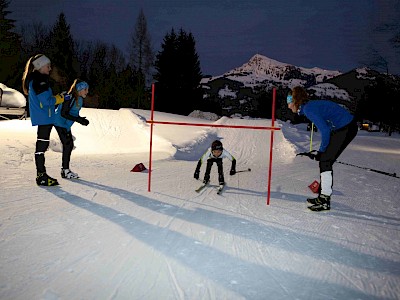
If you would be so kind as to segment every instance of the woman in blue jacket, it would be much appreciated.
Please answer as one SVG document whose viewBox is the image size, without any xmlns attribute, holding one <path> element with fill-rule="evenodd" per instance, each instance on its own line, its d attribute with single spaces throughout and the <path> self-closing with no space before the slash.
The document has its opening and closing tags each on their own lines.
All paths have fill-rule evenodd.
<svg viewBox="0 0 400 300">
<path fill-rule="evenodd" d="M 321 143 L 319 149 L 316 153 L 314 152 L 304 153 L 312 159 L 319 161 L 320 175 L 320 192 L 318 198 L 312 198 L 306 199 L 309 205 L 309 209 L 313 211 L 330 210 L 330 198 L 332 193 L 333 177 L 333 173 L 332 166 L 336 160 L 357 134 L 358 128 L 354 116 L 348 112 L 345 108 L 334 102 L 327 100 L 317 100 L 309 101 L 307 93 L 304 88 L 297 86 L 292 89 L 291 94 L 287 98 L 288 107 L 295 113 L 306 116 L 312 122 L 316 125 L 321 134 Z"/>
<path fill-rule="evenodd" d="M 42 54 L 38 54 L 30 58 L 26 65 L 22 79 L 22 86 L 24 93 L 28 98 L 29 108 L 32 126 L 38 126 L 37 133 L 37 138 L 35 152 L 35 162 L 37 171 L 37 175 L 36 179 L 37 185 L 47 186 L 58 185 L 58 181 L 55 179 L 47 175 L 45 165 L 45 157 L 44 155 L 49 146 L 50 134 L 54 123 L 55 105 L 63 102 L 65 97 L 61 94 L 54 96 L 49 84 L 49 76 L 51 69 L 51 63 L 49 58 Z"/>
<path fill-rule="evenodd" d="M 90 123 L 85 117 L 80 117 L 79 113 L 83 105 L 83 99 L 88 95 L 89 86 L 86 82 L 76 79 L 72 85 L 68 93 L 72 97 L 66 97 L 63 103 L 57 107 L 55 117 L 55 126 L 63 146 L 61 174 L 62 178 L 73 179 L 79 178 L 78 174 L 71 171 L 70 168 L 70 160 L 72 151 L 74 146 L 72 133 L 71 130 L 71 126 L 76 122 L 86 126 Z"/>
</svg>

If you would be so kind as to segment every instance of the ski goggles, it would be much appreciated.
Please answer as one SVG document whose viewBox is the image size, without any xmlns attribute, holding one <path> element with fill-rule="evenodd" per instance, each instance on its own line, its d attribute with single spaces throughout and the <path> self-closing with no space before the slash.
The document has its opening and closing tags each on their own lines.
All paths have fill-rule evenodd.
<svg viewBox="0 0 400 300">
<path fill-rule="evenodd" d="M 292 95 L 288 95 L 286 101 L 287 99 L 287 104 L 289 104 L 293 102 L 293 98 Z"/>
</svg>

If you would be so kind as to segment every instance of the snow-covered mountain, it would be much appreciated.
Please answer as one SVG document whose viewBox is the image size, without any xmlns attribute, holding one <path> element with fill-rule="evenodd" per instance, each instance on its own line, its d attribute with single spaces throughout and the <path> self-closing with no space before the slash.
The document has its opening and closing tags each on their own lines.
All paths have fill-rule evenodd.
<svg viewBox="0 0 400 300">
<path fill-rule="evenodd" d="M 204 78 L 201 82 L 205 101 L 208 101 L 207 105 L 212 107 L 221 106 L 221 111 L 216 113 L 223 115 L 230 115 L 234 114 L 249 115 L 257 117 L 269 117 L 266 115 L 257 115 L 261 111 L 265 112 L 267 108 L 259 103 L 265 103 L 265 99 L 271 98 L 268 94 L 274 86 L 279 89 L 279 99 L 286 95 L 289 89 L 298 85 L 308 88 L 312 86 L 317 88 L 318 84 L 324 84 L 326 80 L 334 78 L 343 74 L 338 71 L 326 70 L 319 68 L 304 68 L 281 62 L 275 60 L 259 54 L 256 54 L 246 63 L 219 76 Z M 328 90 L 330 95 L 336 95 L 343 100 L 349 100 L 350 96 L 343 90 L 332 85 L 327 86 L 326 84 L 318 89 L 322 93 Z"/>
<path fill-rule="evenodd" d="M 246 63 L 219 76 L 204 78 L 201 82 L 204 98 L 207 106 L 213 107 L 218 106 L 222 109 L 217 114 L 226 115 L 238 114 L 260 117 L 270 117 L 266 115 L 259 115 L 260 110 L 264 112 L 269 108 L 264 105 L 271 97 L 270 93 L 273 87 L 277 88 L 278 118 L 286 119 L 285 100 L 288 90 L 298 85 L 305 87 L 312 99 L 327 99 L 335 101 L 348 107 L 352 112 L 356 111 L 360 101 L 365 98 L 365 94 L 368 87 L 376 86 L 377 82 L 385 82 L 392 86 L 400 86 L 400 80 L 398 76 L 384 74 L 368 68 L 359 68 L 343 73 L 333 70 L 326 70 L 319 68 L 305 68 L 277 61 L 257 53 Z M 379 88 L 386 89 L 386 84 Z"/>
<path fill-rule="evenodd" d="M 239 67 L 225 73 L 224 76 L 233 80 L 240 81 L 247 85 L 266 83 L 279 83 L 284 86 L 292 87 L 296 85 L 302 85 L 306 86 L 321 83 L 326 80 L 341 74 L 339 71 L 325 70 L 316 67 L 311 69 L 300 67 L 285 63 L 280 62 L 259 54 L 256 54 L 246 63 Z"/>
<path fill-rule="evenodd" d="M 253 87 L 260 85 L 290 87 L 298 85 L 309 86 L 324 82 L 326 80 L 342 74 L 338 71 L 326 70 L 317 67 L 309 69 L 309 68 L 298 67 L 287 63 L 280 62 L 262 55 L 256 54 L 247 62 L 241 66 L 227 72 L 220 76 L 208 78 L 203 80 L 203 84 L 220 78 L 225 78 L 242 83 L 247 86 Z"/>
</svg>

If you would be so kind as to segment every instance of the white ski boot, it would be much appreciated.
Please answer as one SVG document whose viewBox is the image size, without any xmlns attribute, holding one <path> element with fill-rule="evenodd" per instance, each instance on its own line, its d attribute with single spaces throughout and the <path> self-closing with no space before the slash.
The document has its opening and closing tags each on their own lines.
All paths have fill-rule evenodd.
<svg viewBox="0 0 400 300">
<path fill-rule="evenodd" d="M 61 169 L 61 177 L 67 179 L 77 179 L 79 178 L 78 174 L 73 172 L 69 169 Z"/>
</svg>

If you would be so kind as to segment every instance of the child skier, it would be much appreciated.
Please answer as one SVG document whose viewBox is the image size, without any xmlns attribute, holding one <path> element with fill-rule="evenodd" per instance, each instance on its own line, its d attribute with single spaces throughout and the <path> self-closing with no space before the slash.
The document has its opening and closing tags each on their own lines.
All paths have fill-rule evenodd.
<svg viewBox="0 0 400 300">
<path fill-rule="evenodd" d="M 73 179 L 79 178 L 78 174 L 71 171 L 69 167 L 71 155 L 74 145 L 71 127 L 75 121 L 86 127 L 90 122 L 84 117 L 80 117 L 79 114 L 83 104 L 83 99 L 87 97 L 89 86 L 87 82 L 76 79 L 72 85 L 68 93 L 72 97 L 65 98 L 64 102 L 57 107 L 55 114 L 55 121 L 54 123 L 60 139 L 63 146 L 61 174 L 62 178 Z"/>
<path fill-rule="evenodd" d="M 58 185 L 57 179 L 51 177 L 47 174 L 45 164 L 45 153 L 49 146 L 51 130 L 52 130 L 55 118 L 54 110 L 56 104 L 61 104 L 64 100 L 64 95 L 60 94 L 54 96 L 49 82 L 51 67 L 51 62 L 49 58 L 42 54 L 38 54 L 31 57 L 26 64 L 22 79 L 22 85 L 24 94 L 28 96 L 29 108 L 32 126 L 38 126 L 37 131 L 37 137 L 35 151 L 35 163 L 37 172 L 36 183 L 41 186 L 51 186 Z"/>
<path fill-rule="evenodd" d="M 203 162 L 207 159 L 207 164 L 203 182 L 205 184 L 209 182 L 211 169 L 214 162 L 217 164 L 218 170 L 218 179 L 220 185 L 225 185 L 223 170 L 223 165 L 222 158 L 228 158 L 232 163 L 230 173 L 230 175 L 234 175 L 236 172 L 236 160 L 227 150 L 223 149 L 223 145 L 219 140 L 215 140 L 210 147 L 203 155 L 199 160 L 194 174 L 194 179 L 199 179 L 200 169 Z"/>
</svg>

